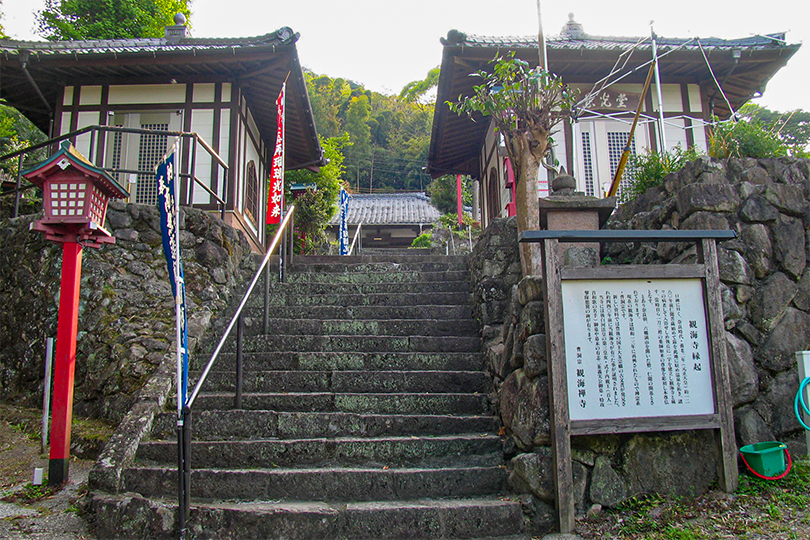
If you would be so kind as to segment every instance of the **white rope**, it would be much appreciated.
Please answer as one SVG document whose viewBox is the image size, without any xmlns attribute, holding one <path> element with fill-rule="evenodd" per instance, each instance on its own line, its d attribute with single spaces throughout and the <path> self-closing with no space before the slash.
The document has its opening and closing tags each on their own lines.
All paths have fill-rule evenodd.
<svg viewBox="0 0 810 540">
<path fill-rule="evenodd" d="M 716 77 L 710 64 L 707 56 L 703 48 L 699 38 L 698 37 L 697 42 L 704 59 L 712 77 L 716 85 L 727 105 L 731 114 L 730 118 L 734 119 L 735 112 L 732 107 Z"/>
<path fill-rule="evenodd" d="M 637 71 L 647 67 L 652 63 L 652 58 L 624 74 L 620 77 L 606 84 L 602 89 L 607 88 L 619 82 Z M 692 38 L 679 45 L 671 49 L 664 53 L 658 55 L 659 62 L 668 55 L 681 49 L 693 42 L 696 38 Z M 642 38 L 633 48 L 637 47 L 645 41 L 649 40 L 651 38 Z M 587 96 L 576 104 L 577 107 L 586 102 Z M 610 74 L 605 78 L 609 78 L 612 74 Z"/>
</svg>

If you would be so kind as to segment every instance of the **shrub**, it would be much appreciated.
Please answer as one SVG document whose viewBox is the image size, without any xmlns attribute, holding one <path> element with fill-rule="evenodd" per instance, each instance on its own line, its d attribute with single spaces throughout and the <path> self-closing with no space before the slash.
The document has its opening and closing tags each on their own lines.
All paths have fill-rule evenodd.
<svg viewBox="0 0 810 540">
<path fill-rule="evenodd" d="M 410 247 L 417 248 L 431 248 L 432 232 L 428 231 L 421 234 L 414 239 Z"/>
<path fill-rule="evenodd" d="M 731 157 L 743 158 L 747 157 L 760 159 L 783 156 L 787 155 L 787 147 L 783 141 L 779 139 L 778 135 L 757 119 L 752 120 L 741 120 L 734 122 L 715 123 L 710 134 L 710 144 L 709 155 L 719 159 L 725 159 Z"/>
<path fill-rule="evenodd" d="M 457 231 L 463 229 L 459 226 L 457 213 L 449 213 L 440 217 L 439 221 L 444 227 L 454 231 Z M 474 222 L 471 215 L 467 213 L 462 213 L 462 220 L 464 230 L 475 223 Z"/>
<path fill-rule="evenodd" d="M 684 167 L 687 162 L 697 159 L 700 154 L 693 148 L 683 149 L 679 145 L 669 152 L 659 153 L 655 151 L 648 150 L 643 154 L 631 156 L 629 162 L 629 172 L 632 179 L 622 188 L 621 197 L 621 202 L 627 202 L 635 199 L 640 196 L 650 188 L 661 184 L 662 180 L 670 173 L 679 170 Z"/>
</svg>

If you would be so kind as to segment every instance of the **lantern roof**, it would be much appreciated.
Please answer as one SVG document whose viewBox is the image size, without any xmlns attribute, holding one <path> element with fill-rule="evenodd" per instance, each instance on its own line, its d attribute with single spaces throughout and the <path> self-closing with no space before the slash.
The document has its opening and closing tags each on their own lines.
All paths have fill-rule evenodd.
<svg viewBox="0 0 810 540">
<path fill-rule="evenodd" d="M 35 185 L 41 187 L 48 178 L 54 174 L 64 171 L 71 167 L 92 180 L 109 198 L 127 198 L 130 194 L 117 181 L 101 168 L 95 166 L 86 158 L 68 141 L 64 141 L 61 145 L 60 150 L 44 161 L 20 173 Z"/>
</svg>

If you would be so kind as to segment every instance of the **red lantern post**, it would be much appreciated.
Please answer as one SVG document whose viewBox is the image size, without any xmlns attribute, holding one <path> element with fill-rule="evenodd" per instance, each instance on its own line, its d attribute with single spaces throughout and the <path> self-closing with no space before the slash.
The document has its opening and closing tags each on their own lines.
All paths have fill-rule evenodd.
<svg viewBox="0 0 810 540">
<path fill-rule="evenodd" d="M 24 172 L 24 176 L 44 191 L 44 217 L 32 224 L 32 229 L 44 232 L 48 240 L 63 244 L 63 254 L 57 336 L 54 363 L 54 379 L 48 485 L 53 486 L 61 485 L 68 480 L 73 402 L 74 379 L 82 257 L 83 246 L 99 248 L 103 243 L 114 243 L 115 239 L 103 227 L 108 199 L 128 197 L 128 192 L 103 170 L 94 166 L 66 141 L 58 152 L 42 163 Z"/>
</svg>

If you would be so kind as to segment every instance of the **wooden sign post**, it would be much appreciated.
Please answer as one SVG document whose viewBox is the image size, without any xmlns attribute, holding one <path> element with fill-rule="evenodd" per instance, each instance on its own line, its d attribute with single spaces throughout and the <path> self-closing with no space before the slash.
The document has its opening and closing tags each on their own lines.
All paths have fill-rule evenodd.
<svg viewBox="0 0 810 540">
<path fill-rule="evenodd" d="M 552 444 L 557 507 L 560 532 L 569 533 L 574 531 L 574 511 L 571 436 L 711 429 L 715 431 L 720 465 L 719 486 L 729 493 L 737 487 L 738 475 L 716 246 L 716 240 L 735 238 L 733 231 L 544 230 L 520 232 L 519 242 L 539 242 L 542 246 L 545 298 Z M 593 267 L 566 267 L 561 264 L 559 243 L 618 242 L 693 242 L 697 244 L 697 263 L 693 264 L 645 265 L 613 265 Z"/>
</svg>

